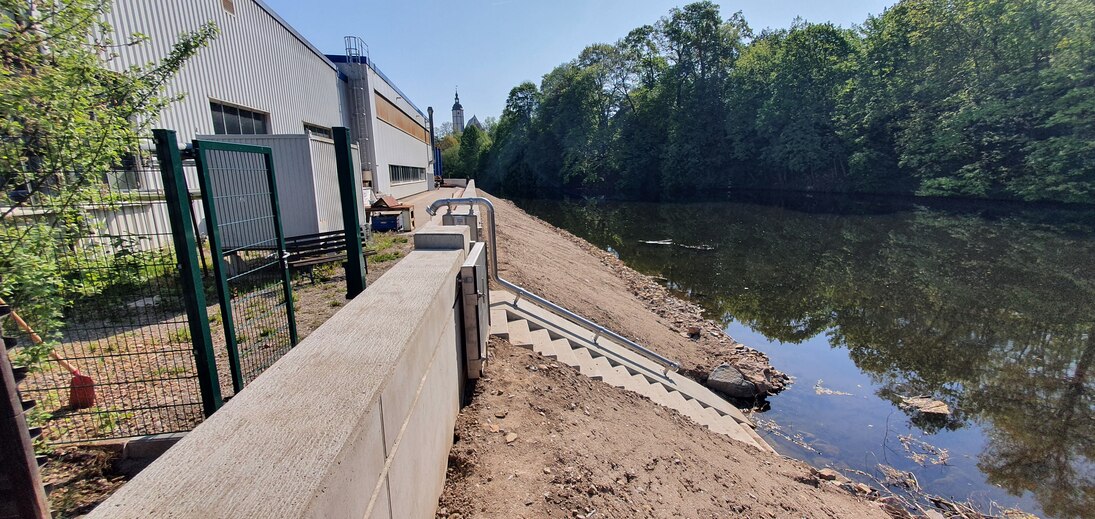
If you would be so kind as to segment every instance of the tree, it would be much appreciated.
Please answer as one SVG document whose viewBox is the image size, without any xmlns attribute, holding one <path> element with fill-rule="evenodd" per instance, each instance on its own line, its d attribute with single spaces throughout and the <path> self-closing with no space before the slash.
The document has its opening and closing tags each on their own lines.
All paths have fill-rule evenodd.
<svg viewBox="0 0 1095 519">
<path fill-rule="evenodd" d="M 104 20 L 110 2 L 99 0 L 42 1 L 0 0 L 0 149 L 0 182 L 5 192 L 0 207 L 0 294 L 5 300 L 16 301 L 23 317 L 46 337 L 60 329 L 63 311 L 73 298 L 70 284 L 64 281 L 66 252 L 77 245 L 84 231 L 81 203 L 98 194 L 103 177 L 137 152 L 138 137 L 147 135 L 148 125 L 173 98 L 162 95 L 165 85 L 181 66 L 216 34 L 212 23 L 180 36 L 170 52 L 158 62 L 119 71 L 107 67 L 116 56 L 110 50 L 122 45 L 140 45 L 146 38 L 138 35 L 117 36 Z M 51 218 L 26 219 L 27 206 L 47 207 Z M 44 350 L 24 349 L 39 357 Z"/>
<path fill-rule="evenodd" d="M 480 157 L 483 152 L 484 148 L 489 147 L 489 140 L 483 132 L 479 130 L 476 126 L 473 125 L 466 128 L 461 134 L 458 155 L 458 160 L 461 166 L 463 178 L 473 179 L 477 177 L 480 167 Z"/>
<path fill-rule="evenodd" d="M 1095 8 L 1089 0 L 986 2 L 974 0 L 902 0 L 854 30 L 795 21 L 790 28 L 753 33 L 739 12 L 724 20 L 717 5 L 706 1 L 675 8 L 655 24 L 639 27 L 614 44 L 594 44 L 542 77 L 527 133 L 494 130 L 498 143 L 525 149 L 484 153 L 487 175 L 515 189 L 579 190 L 638 197 L 718 192 L 729 187 L 866 192 L 1095 203 Z M 522 180 L 506 175 L 519 170 Z"/>
</svg>

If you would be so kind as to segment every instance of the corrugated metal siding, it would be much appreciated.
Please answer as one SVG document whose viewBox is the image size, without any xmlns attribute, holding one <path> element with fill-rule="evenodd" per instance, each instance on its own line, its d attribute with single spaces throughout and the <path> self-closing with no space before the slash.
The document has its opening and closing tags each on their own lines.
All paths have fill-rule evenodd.
<svg viewBox="0 0 1095 519">
<path fill-rule="evenodd" d="M 426 144 L 389 124 L 374 117 L 371 122 L 373 130 L 373 143 L 376 160 L 376 188 L 379 193 L 402 197 L 428 190 L 428 182 L 421 182 L 392 186 L 389 167 L 391 164 L 427 168 L 427 180 L 429 180 L 428 148 Z M 376 93 L 382 95 L 407 113 L 412 114 L 418 113 L 414 107 L 399 95 L 397 91 L 382 77 L 369 70 L 369 83 Z M 375 104 L 375 96 L 371 96 L 370 102 Z M 376 113 L 375 105 L 371 113 Z"/>
<path fill-rule="evenodd" d="M 117 70 L 159 59 L 166 55 L 181 32 L 195 29 L 207 21 L 214 21 L 221 31 L 213 42 L 189 61 L 167 88 L 168 95 L 186 94 L 186 98 L 170 105 L 154 125 L 176 130 L 181 141 L 190 141 L 195 135 L 213 133 L 209 101 L 213 99 L 270 113 L 271 134 L 303 132 L 303 122 L 332 127 L 345 125 L 341 108 L 340 80 L 330 62 L 318 55 L 252 0 L 236 1 L 236 15 L 229 14 L 222 8 L 220 0 L 194 0 L 183 2 L 168 0 L 115 0 L 112 12 L 107 18 L 119 36 L 138 32 L 148 35 L 151 41 L 135 46 L 122 46 L 116 49 L 119 56 L 108 65 Z M 123 41 L 128 37 L 116 36 L 116 40 Z"/>
<path fill-rule="evenodd" d="M 199 137 L 204 140 L 213 140 L 269 147 L 272 151 L 282 222 L 283 231 L 287 237 L 321 232 L 317 216 L 317 189 L 313 177 L 311 152 L 308 135 L 208 135 Z"/>
<path fill-rule="evenodd" d="M 315 187 L 315 197 L 317 209 L 317 218 L 318 232 L 325 232 L 343 229 L 341 202 L 337 171 L 337 160 L 333 140 L 313 138 L 310 141 L 312 165 Z"/>
</svg>

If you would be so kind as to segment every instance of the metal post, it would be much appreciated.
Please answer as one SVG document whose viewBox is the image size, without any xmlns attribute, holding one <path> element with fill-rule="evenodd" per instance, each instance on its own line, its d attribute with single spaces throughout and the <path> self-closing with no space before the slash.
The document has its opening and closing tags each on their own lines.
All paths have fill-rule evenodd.
<svg viewBox="0 0 1095 519">
<path fill-rule="evenodd" d="M 353 299 L 366 288 L 365 261 L 360 236 L 359 203 L 361 196 L 361 186 L 357 184 L 354 173 L 349 128 L 337 127 L 332 129 L 335 143 L 336 159 L 342 212 L 347 251 L 347 259 L 345 265 L 347 289 L 346 299 Z"/>
<path fill-rule="evenodd" d="M 187 314 L 190 334 L 192 339 L 199 386 L 201 392 L 204 415 L 209 416 L 223 405 L 207 312 L 201 273 L 196 255 L 196 238 L 191 222 L 191 211 L 189 191 L 184 175 L 175 132 L 171 130 L 155 129 L 153 133 L 160 165 L 175 252 L 179 267 L 179 277 Z"/>
</svg>

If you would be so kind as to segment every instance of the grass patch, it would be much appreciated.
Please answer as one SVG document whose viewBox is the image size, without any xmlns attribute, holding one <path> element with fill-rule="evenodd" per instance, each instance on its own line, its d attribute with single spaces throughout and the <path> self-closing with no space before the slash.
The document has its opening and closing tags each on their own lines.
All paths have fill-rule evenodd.
<svg viewBox="0 0 1095 519">
<path fill-rule="evenodd" d="M 382 263 L 396 260 L 402 257 L 403 253 L 399 251 L 391 251 L 387 252 L 379 253 L 373 257 L 373 261 L 377 263 Z"/>
<path fill-rule="evenodd" d="M 380 254 L 386 251 L 408 243 L 408 238 L 407 236 L 394 233 L 374 233 L 372 247 L 376 249 Z"/>
</svg>

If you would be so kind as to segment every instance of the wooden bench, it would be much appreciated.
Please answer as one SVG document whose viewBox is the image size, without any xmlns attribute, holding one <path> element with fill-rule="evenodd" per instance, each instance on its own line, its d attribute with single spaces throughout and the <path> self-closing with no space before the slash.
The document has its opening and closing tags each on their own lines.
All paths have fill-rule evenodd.
<svg viewBox="0 0 1095 519">
<path fill-rule="evenodd" d="M 295 270 L 305 270 L 312 283 L 315 284 L 314 269 L 316 265 L 346 260 L 346 239 L 344 230 L 334 231 L 289 237 L 285 238 L 285 246 L 288 257 L 288 265 Z M 367 257 L 377 254 L 375 249 L 363 248 L 366 273 L 368 272 Z M 360 233 L 360 239 L 364 245 L 366 239 L 366 234 L 363 228 Z"/>
</svg>

